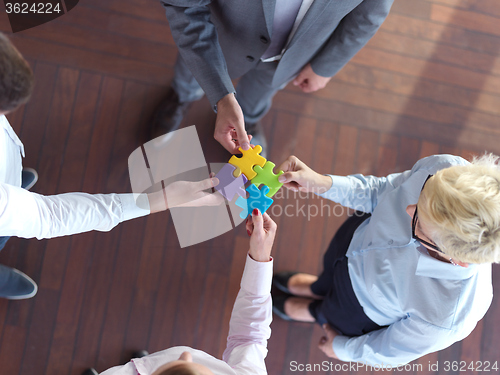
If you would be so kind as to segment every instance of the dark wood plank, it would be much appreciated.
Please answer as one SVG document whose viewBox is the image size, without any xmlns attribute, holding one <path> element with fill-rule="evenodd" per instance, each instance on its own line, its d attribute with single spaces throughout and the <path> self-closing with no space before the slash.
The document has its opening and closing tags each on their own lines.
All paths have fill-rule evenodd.
<svg viewBox="0 0 500 375">
<path fill-rule="evenodd" d="M 467 29 L 493 35 L 499 36 L 500 32 L 498 28 L 498 24 L 499 18 L 494 16 L 469 12 L 452 7 L 435 4 L 433 4 L 431 11 L 431 20 L 455 25 Z"/>
<path fill-rule="evenodd" d="M 497 0 L 397 1 L 381 30 L 369 43 L 323 90 L 308 96 L 291 85 L 277 95 L 270 112 L 262 121 L 270 146 L 269 160 L 278 165 L 293 152 L 320 173 L 385 175 L 411 167 L 417 159 L 440 152 L 454 153 L 467 157 L 487 151 L 499 153 L 497 119 L 500 112 L 500 34 L 497 27 L 500 10 Z M 242 225 L 216 239 L 181 251 L 168 212 L 130 222 L 108 233 L 93 233 L 46 241 L 12 239 L 0 255 L 2 263 L 25 271 L 41 285 L 41 294 L 33 300 L 12 302 L 0 301 L 0 361 L 9 375 L 39 372 L 78 375 L 85 367 L 94 366 L 100 371 L 126 361 L 133 350 L 146 348 L 151 352 L 180 344 L 192 345 L 220 358 L 226 345 L 229 318 L 238 289 L 249 241 Z M 129 191 L 127 156 L 147 139 L 150 115 L 165 93 L 177 52 L 160 3 L 146 0 L 84 0 L 67 15 L 45 25 L 11 36 L 35 70 L 36 84 L 33 100 L 8 117 L 26 145 L 26 165 L 37 167 L 41 173 L 36 191 L 49 194 L 83 190 L 92 193 Z M 314 274 L 322 270 L 321 255 L 348 212 L 334 203 L 313 196 L 301 197 L 288 193 L 275 201 L 276 207 L 290 204 L 294 207 L 326 204 L 331 216 L 320 214 L 314 217 L 275 215 L 279 226 L 274 252 L 276 270 L 295 268 Z M 275 318 L 267 362 L 270 374 L 290 373 L 290 359 L 317 364 L 327 359 L 315 346 L 322 332 L 318 326 L 287 323 Z M 498 356 L 498 299 L 494 299 L 489 312 L 470 337 L 461 343 L 418 359 L 414 364 L 442 363 L 446 360 L 495 360 Z M 215 116 L 205 98 L 193 105 L 182 125 L 196 124 L 207 162 L 226 162 L 229 156 L 212 137 Z M 5 12 L 0 12 L 0 30 L 10 30 Z M 498 267 L 494 266 L 494 288 L 498 289 Z M 376 374 L 375 370 L 361 369 L 356 374 Z"/>
</svg>

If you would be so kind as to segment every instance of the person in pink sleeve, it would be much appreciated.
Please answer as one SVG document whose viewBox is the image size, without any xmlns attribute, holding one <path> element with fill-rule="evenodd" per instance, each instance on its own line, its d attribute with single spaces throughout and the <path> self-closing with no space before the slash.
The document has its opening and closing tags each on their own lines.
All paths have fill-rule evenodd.
<svg viewBox="0 0 500 375">
<path fill-rule="evenodd" d="M 227 347 L 223 354 L 222 361 L 202 351 L 182 346 L 169 348 L 140 358 L 136 358 L 124 365 L 111 368 L 101 373 L 101 375 L 227 375 L 267 374 L 265 363 L 265 358 L 267 354 L 267 341 L 271 336 L 270 324 L 272 320 L 272 313 L 271 286 L 273 271 L 273 260 L 270 256 L 277 226 L 267 213 L 261 214 L 256 208 L 247 221 L 246 227 L 250 237 L 250 243 L 239 291 L 232 312 Z M 93 370 L 86 370 L 87 374 L 98 373 Z"/>
</svg>

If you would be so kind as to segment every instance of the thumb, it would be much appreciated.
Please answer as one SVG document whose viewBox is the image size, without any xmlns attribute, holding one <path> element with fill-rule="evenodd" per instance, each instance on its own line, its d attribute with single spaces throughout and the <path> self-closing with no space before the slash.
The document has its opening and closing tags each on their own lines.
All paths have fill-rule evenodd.
<svg viewBox="0 0 500 375">
<path fill-rule="evenodd" d="M 279 176 L 278 181 L 281 183 L 288 183 L 294 181 L 298 181 L 300 178 L 299 172 L 286 172 Z"/>
<path fill-rule="evenodd" d="M 301 85 L 300 84 L 303 80 L 303 79 L 302 75 L 303 76 L 302 72 L 294 79 L 293 84 L 295 86 Z"/>
</svg>

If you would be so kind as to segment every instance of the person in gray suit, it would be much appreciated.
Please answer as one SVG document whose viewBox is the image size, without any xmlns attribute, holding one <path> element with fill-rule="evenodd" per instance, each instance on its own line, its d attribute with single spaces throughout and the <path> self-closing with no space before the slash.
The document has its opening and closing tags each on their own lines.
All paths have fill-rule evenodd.
<svg viewBox="0 0 500 375">
<path fill-rule="evenodd" d="M 393 0 L 266 0 L 259 1 L 236 0 L 162 0 L 173 37 L 179 49 L 171 90 L 155 112 L 152 123 L 154 137 L 178 128 L 191 102 L 200 99 L 204 92 L 217 114 L 214 136 L 229 152 L 237 154 L 239 146 L 247 150 L 253 135 L 254 143 L 265 147 L 265 141 L 258 121 L 269 111 L 274 94 L 291 81 L 304 92 L 309 93 L 320 89 L 363 47 L 379 28 L 389 13 Z M 240 78 L 236 91 L 230 80 Z"/>
</svg>

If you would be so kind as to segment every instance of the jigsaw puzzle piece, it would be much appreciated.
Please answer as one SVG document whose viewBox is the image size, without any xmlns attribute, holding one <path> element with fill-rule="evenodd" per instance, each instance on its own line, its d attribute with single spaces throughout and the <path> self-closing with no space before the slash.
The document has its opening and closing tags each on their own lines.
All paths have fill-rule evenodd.
<svg viewBox="0 0 500 375">
<path fill-rule="evenodd" d="M 254 184 L 250 184 L 250 186 L 246 189 L 249 193 L 249 197 L 247 199 L 240 197 L 236 200 L 235 204 L 242 208 L 243 210 L 240 214 L 240 218 L 245 219 L 256 207 L 262 213 L 266 212 L 268 208 L 273 204 L 273 200 L 265 195 L 269 192 L 269 187 L 264 186 L 259 190 Z"/>
<path fill-rule="evenodd" d="M 246 197 L 244 186 L 247 181 L 246 177 L 240 173 L 239 177 L 235 178 L 234 175 L 236 167 L 230 164 L 226 164 L 219 172 L 215 177 L 219 179 L 219 184 L 214 188 L 218 191 L 228 200 L 231 201 L 236 193 L 241 197 Z"/>
<path fill-rule="evenodd" d="M 239 158 L 233 155 L 230 159 L 229 163 L 239 168 L 240 168 L 241 172 L 246 176 L 248 180 L 252 180 L 257 174 L 253 169 L 254 166 L 258 165 L 262 167 L 264 166 L 267 160 L 259 154 L 262 152 L 262 148 L 260 145 L 256 145 L 255 147 L 248 150 L 244 150 L 240 147 L 239 149 L 243 156 Z"/>
<path fill-rule="evenodd" d="M 242 210 L 239 215 L 241 219 L 245 219 L 249 214 L 248 207 L 248 203 L 247 199 L 240 196 L 235 202 L 236 205 L 242 208 Z"/>
<path fill-rule="evenodd" d="M 273 169 L 275 168 L 275 164 L 270 161 L 267 161 L 263 168 L 258 165 L 254 167 L 254 171 L 258 174 L 250 181 L 258 187 L 261 183 L 269 187 L 269 193 L 265 195 L 270 198 L 281 188 L 283 184 L 278 181 L 279 176 L 283 174 L 283 171 L 279 171 L 278 174 L 274 174 Z"/>
</svg>

